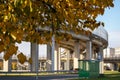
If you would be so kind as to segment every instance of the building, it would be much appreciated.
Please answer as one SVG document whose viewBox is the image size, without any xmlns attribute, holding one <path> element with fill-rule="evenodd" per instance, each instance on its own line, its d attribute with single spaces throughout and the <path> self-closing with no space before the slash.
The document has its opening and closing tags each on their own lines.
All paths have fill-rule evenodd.
<svg viewBox="0 0 120 80">
<path fill-rule="evenodd" d="M 117 49 L 113 48 L 106 48 L 104 51 L 104 58 L 108 57 L 112 57 L 115 56 L 116 52 L 114 51 Z"/>
<path fill-rule="evenodd" d="M 115 56 L 120 57 L 120 46 L 119 48 L 115 48 Z"/>
<path fill-rule="evenodd" d="M 104 60 L 105 64 L 104 65 L 106 69 L 111 70 L 118 70 L 120 68 L 119 64 L 120 66 L 120 48 L 108 48 L 104 50 Z"/>
</svg>

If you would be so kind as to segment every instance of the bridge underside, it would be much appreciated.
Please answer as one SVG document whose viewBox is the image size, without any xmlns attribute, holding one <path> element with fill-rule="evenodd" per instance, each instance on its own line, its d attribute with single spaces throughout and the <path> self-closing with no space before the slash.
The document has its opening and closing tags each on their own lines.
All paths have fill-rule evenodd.
<svg viewBox="0 0 120 80">
<path fill-rule="evenodd" d="M 104 61 L 104 63 L 120 63 L 120 58 L 105 58 Z"/>
</svg>

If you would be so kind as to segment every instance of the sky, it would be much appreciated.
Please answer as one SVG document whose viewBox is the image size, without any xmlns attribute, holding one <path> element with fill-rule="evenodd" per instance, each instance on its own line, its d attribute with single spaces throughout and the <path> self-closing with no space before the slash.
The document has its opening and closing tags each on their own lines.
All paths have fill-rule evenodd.
<svg viewBox="0 0 120 80">
<path fill-rule="evenodd" d="M 97 20 L 100 21 L 104 22 L 105 24 L 104 28 L 105 28 L 108 33 L 109 37 L 108 35 L 109 44 L 108 47 L 117 48 L 115 47 L 120 47 L 120 0 L 115 0 L 114 3 L 114 7 L 109 9 L 109 8 L 106 9 L 104 15 L 100 16 L 98 16 Z M 30 43 L 26 42 L 28 43 L 25 42 L 21 42 L 23 43 L 18 45 L 19 46 L 19 50 L 25 54 L 28 54 L 26 55 L 30 54 Z M 45 57 L 46 55 L 46 45 L 39 45 L 39 54 L 41 57 Z"/>
<path fill-rule="evenodd" d="M 108 35 L 109 43 L 108 47 L 114 48 L 119 47 L 120 47 L 120 0 L 115 0 L 114 3 L 114 7 L 109 9 L 109 8 L 106 9 L 104 15 L 100 16 L 98 16 L 97 20 L 103 21 L 105 24 L 105 29 L 107 30 L 109 37 Z"/>
<path fill-rule="evenodd" d="M 22 42 L 21 44 L 17 44 L 19 48 L 18 49 L 19 51 L 23 53 L 27 56 L 30 56 L 30 51 L 31 47 L 29 46 L 31 46 L 29 42 Z M 47 50 L 46 49 L 46 45 L 39 45 L 39 56 L 42 57 L 46 57 Z"/>
</svg>

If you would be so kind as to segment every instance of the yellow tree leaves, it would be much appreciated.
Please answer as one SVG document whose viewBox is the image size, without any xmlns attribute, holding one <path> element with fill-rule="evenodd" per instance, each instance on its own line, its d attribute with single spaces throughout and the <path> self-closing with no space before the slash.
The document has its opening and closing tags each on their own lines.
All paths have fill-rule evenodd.
<svg viewBox="0 0 120 80">
<path fill-rule="evenodd" d="M 0 41 L 0 53 L 4 51 L 4 43 L 3 45 Z"/>
<path fill-rule="evenodd" d="M 17 28 L 15 32 L 13 29 L 13 32 L 12 30 L 10 34 L 12 38 L 16 41 L 20 43 L 23 39 L 24 34 L 23 30 L 18 28 L 18 30 Z"/>
<path fill-rule="evenodd" d="M 4 55 L 4 59 L 7 60 L 12 56 L 12 55 L 17 53 L 18 47 L 13 44 L 12 44 L 8 46 L 8 50 L 7 48 Z"/>
<path fill-rule="evenodd" d="M 17 55 L 18 61 L 22 64 L 26 63 L 24 62 L 30 62 L 28 63 L 32 64 L 32 58 L 29 58 L 27 61 L 27 57 L 22 53 L 20 53 Z"/>
<path fill-rule="evenodd" d="M 90 31 L 86 31 L 85 28 L 87 28 L 92 31 L 95 28 L 99 26 L 100 22 L 96 21 L 96 17 L 99 15 L 103 15 L 104 13 L 105 8 L 109 8 L 114 6 L 113 1 L 113 0 L 68 0 L 0 0 L 0 52 L 5 52 L 4 57 L 6 61 L 11 55 L 13 55 L 17 48 L 12 46 L 10 46 L 17 43 L 21 43 L 22 40 L 31 42 L 35 42 L 39 44 L 49 43 L 53 34 L 56 36 L 56 42 L 60 42 L 66 35 L 66 40 L 68 40 L 73 37 L 72 36 L 66 33 L 64 34 L 59 31 L 66 31 L 64 32 L 71 31 L 72 31 L 76 33 L 77 34 L 84 34 L 89 35 L 90 33 Z M 24 60 L 21 61 L 22 64 L 25 60 L 25 56 L 22 54 L 19 55 L 19 60 L 21 60 L 20 56 L 21 57 L 24 57 Z M 40 28 L 45 28 L 46 30 L 46 31 L 39 29 Z M 13 51 L 10 51 L 11 48 L 9 47 L 13 47 Z"/>
<path fill-rule="evenodd" d="M 32 63 L 32 58 L 29 58 L 28 61 L 31 65 Z"/>
<path fill-rule="evenodd" d="M 21 53 L 17 55 L 19 62 L 22 64 L 27 61 L 27 60 L 26 56 L 22 53 Z"/>
</svg>

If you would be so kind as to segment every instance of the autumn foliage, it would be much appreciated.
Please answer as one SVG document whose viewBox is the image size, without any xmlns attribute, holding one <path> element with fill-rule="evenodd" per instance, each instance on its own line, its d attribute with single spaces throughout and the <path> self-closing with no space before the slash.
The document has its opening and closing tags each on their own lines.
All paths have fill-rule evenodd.
<svg viewBox="0 0 120 80">
<path fill-rule="evenodd" d="M 55 35 L 56 41 L 58 41 L 66 37 L 63 36 L 68 36 L 68 38 L 72 38 L 72 36 L 65 33 L 64 34 L 60 32 L 61 30 L 68 31 L 72 31 L 76 33 L 77 34 L 85 34 L 89 35 L 90 31 L 94 30 L 94 28 L 98 27 L 100 24 L 100 22 L 96 21 L 96 17 L 99 15 L 103 15 L 104 13 L 105 8 L 109 8 L 114 6 L 113 4 L 113 0 L 0 0 L 0 52 L 4 52 L 4 59 L 7 60 L 14 54 L 18 55 L 18 59 L 20 62 L 21 63 L 25 63 L 23 62 L 27 61 L 23 53 L 19 54 L 16 54 L 18 47 L 14 44 L 19 43 L 21 43 L 21 41 L 35 42 L 39 44 L 44 44 L 50 42 L 53 34 Z M 46 28 L 46 26 L 48 30 L 41 30 L 41 28 Z M 84 29 L 86 28 L 90 30 L 89 31 L 85 31 Z M 32 60 L 27 60 L 30 61 Z"/>
</svg>

